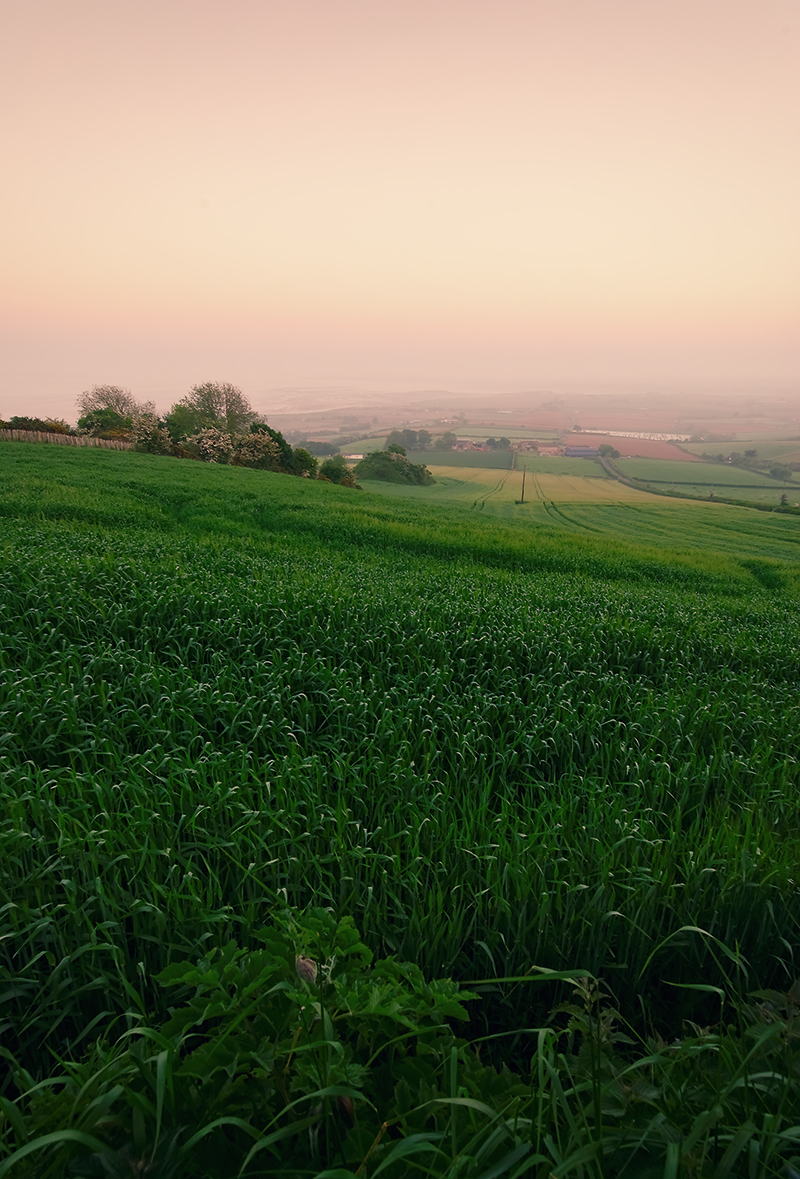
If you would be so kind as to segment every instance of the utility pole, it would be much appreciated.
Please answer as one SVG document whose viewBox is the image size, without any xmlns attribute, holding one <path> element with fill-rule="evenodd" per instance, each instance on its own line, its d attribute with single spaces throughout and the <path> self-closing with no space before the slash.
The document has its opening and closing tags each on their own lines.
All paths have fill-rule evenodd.
<svg viewBox="0 0 800 1179">
<path fill-rule="evenodd" d="M 526 470 L 527 468 L 525 464 L 523 467 L 522 490 L 520 504 L 524 503 L 525 478 Z"/>
</svg>

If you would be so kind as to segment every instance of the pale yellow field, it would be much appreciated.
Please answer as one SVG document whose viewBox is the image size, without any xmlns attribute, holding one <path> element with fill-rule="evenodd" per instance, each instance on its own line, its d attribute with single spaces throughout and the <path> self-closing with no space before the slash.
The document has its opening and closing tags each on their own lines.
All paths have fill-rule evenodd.
<svg viewBox="0 0 800 1179">
<path fill-rule="evenodd" d="M 522 472 L 473 468 L 429 467 L 437 482 L 433 487 L 425 489 L 425 496 L 468 506 L 483 506 L 502 511 L 505 506 L 515 507 L 522 495 Z M 653 504 L 654 498 L 651 494 L 631 488 L 613 479 L 599 475 L 586 476 L 537 473 L 529 469 L 526 474 L 525 487 L 525 503 L 622 504 Z M 658 499 L 658 503 L 680 502 L 683 507 L 686 502 Z"/>
</svg>

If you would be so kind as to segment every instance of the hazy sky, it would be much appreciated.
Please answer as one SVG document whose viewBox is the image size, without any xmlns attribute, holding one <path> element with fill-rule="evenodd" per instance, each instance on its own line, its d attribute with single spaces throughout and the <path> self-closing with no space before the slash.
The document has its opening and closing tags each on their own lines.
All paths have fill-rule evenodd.
<svg viewBox="0 0 800 1179">
<path fill-rule="evenodd" d="M 73 420 L 76 393 L 96 383 L 119 383 L 166 408 L 195 382 L 218 378 L 240 383 L 257 407 L 268 408 L 270 387 L 303 383 L 513 381 L 592 379 L 795 381 L 800 371 L 800 0 L 128 0 L 5 0 L 0 65 L 3 122 L 0 197 L 0 415 L 50 412 Z"/>
</svg>

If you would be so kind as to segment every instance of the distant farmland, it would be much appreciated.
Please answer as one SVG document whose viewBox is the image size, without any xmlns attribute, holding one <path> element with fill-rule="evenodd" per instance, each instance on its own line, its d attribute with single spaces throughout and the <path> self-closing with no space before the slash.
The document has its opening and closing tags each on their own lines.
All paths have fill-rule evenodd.
<svg viewBox="0 0 800 1179">
<path fill-rule="evenodd" d="M 682 449 L 682 445 L 646 438 L 622 437 L 618 435 L 590 434 L 581 432 L 567 435 L 566 440 L 567 445 L 586 445 L 598 447 L 606 443 L 617 449 L 623 456 L 629 455 L 655 459 L 661 459 L 688 462 L 701 461 L 697 456 Z"/>
</svg>

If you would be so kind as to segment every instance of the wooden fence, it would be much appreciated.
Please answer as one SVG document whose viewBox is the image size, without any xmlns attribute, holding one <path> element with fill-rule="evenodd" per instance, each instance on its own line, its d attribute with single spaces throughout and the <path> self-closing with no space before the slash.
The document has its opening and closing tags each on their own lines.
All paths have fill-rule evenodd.
<svg viewBox="0 0 800 1179">
<path fill-rule="evenodd" d="M 2 429 L 0 433 L 0 440 L 48 443 L 52 444 L 76 446 L 88 446 L 118 450 L 133 450 L 135 443 L 118 439 L 104 439 L 88 435 L 75 435 L 47 432 L 10 429 Z"/>
</svg>

